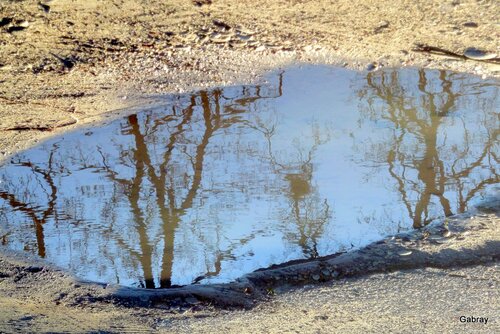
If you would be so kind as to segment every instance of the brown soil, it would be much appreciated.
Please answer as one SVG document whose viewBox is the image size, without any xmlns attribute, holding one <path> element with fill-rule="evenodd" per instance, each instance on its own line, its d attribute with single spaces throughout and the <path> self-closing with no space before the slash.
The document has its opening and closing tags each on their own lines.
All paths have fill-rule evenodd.
<svg viewBox="0 0 500 334">
<path fill-rule="evenodd" d="M 413 66 L 447 69 L 496 77 L 500 76 L 499 63 L 474 61 L 413 51 L 417 42 L 438 47 L 460 55 L 469 46 L 499 53 L 498 1 L 455 0 L 371 1 L 361 0 L 273 1 L 99 0 L 77 1 L 68 0 L 34 1 L 4 0 L 0 5 L 0 159 L 26 148 L 46 137 L 89 123 L 131 112 L 161 99 L 162 94 L 257 80 L 264 71 L 298 62 L 334 64 L 360 70 L 392 66 Z M 393 265 L 401 258 L 386 258 L 373 276 L 356 275 L 336 277 L 319 288 L 294 290 L 259 303 L 250 311 L 226 311 L 203 304 L 159 304 L 154 308 L 117 305 L 111 296 L 119 295 L 116 290 L 79 282 L 67 274 L 37 263 L 44 270 L 32 269 L 36 261 L 5 253 L 0 256 L 0 332 L 90 332 L 94 331 L 125 332 L 157 331 L 172 332 L 375 332 L 498 331 L 499 300 L 498 295 L 498 214 L 473 219 L 468 234 L 448 245 L 418 245 L 418 253 L 424 260 L 417 267 Z M 461 324 L 457 319 L 462 315 L 491 316 L 488 325 Z M 302 282 L 286 279 L 291 285 L 316 283 L 312 268 Z M 281 284 L 256 284 L 261 291 L 280 292 Z M 446 260 L 447 254 L 441 250 L 455 249 L 456 261 Z M 429 269 L 427 259 L 441 269 Z"/>
<path fill-rule="evenodd" d="M 160 94 L 252 80 L 265 70 L 295 62 L 331 63 L 364 70 L 371 63 L 380 66 L 421 66 L 471 72 L 489 76 L 499 76 L 500 65 L 413 52 L 416 42 L 438 47 L 461 54 L 466 47 L 474 47 L 498 53 L 499 27 L 497 21 L 499 6 L 496 1 L 367 1 L 363 0 L 315 1 L 244 1 L 216 0 L 201 6 L 186 0 L 152 1 L 127 0 L 117 1 L 92 0 L 86 1 L 59 0 L 47 2 L 49 13 L 36 1 L 22 1 L 6 0 L 0 4 L 0 69 L 0 129 L 2 137 L 0 150 L 5 155 L 28 146 L 47 135 L 99 119 L 112 112 L 151 102 L 152 97 Z"/>
</svg>

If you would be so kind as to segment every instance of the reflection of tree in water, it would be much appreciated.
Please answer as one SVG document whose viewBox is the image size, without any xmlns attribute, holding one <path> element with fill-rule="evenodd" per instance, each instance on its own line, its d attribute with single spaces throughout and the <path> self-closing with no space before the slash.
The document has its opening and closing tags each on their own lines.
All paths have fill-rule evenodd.
<svg viewBox="0 0 500 334">
<path fill-rule="evenodd" d="M 36 247 L 40 256 L 50 257 L 54 248 L 65 246 L 64 241 L 50 239 L 47 221 L 55 222 L 57 234 L 72 230 L 66 226 L 78 224 L 78 207 L 89 207 L 93 199 L 102 200 L 99 225 L 83 223 L 72 241 L 76 241 L 82 267 L 89 268 L 99 262 L 115 264 L 132 277 L 139 273 L 141 285 L 148 288 L 171 286 L 174 260 L 174 240 L 182 261 L 194 264 L 205 255 L 202 273 L 194 282 L 220 275 L 224 263 L 253 251 L 251 242 L 277 226 L 272 223 L 253 226 L 230 241 L 217 215 L 238 214 L 244 210 L 225 209 L 225 199 L 244 205 L 250 196 L 259 197 L 258 206 L 267 200 L 280 207 L 280 230 L 294 247 L 298 246 L 306 257 L 318 257 L 318 242 L 331 215 L 330 203 L 321 197 L 313 179 L 315 168 L 313 161 L 319 148 L 327 139 L 321 137 L 327 133 L 313 123 L 311 135 L 291 143 L 285 139 L 295 136 L 286 129 L 278 135 L 277 120 L 261 120 L 271 114 L 264 104 L 266 100 L 281 96 L 281 75 L 277 89 L 271 90 L 259 86 L 207 91 L 177 98 L 177 103 L 168 114 L 146 112 L 128 117 L 121 125 L 121 137 L 111 137 L 112 142 L 96 147 L 91 144 L 62 149 L 56 145 L 49 148 L 45 163 L 22 158 L 13 164 L 29 172 L 21 179 L 3 180 L 0 203 L 23 215 L 35 229 L 18 232 L 17 243 Z M 498 132 L 498 120 L 494 114 L 485 112 L 495 100 L 485 100 L 482 88 L 463 80 L 465 87 L 457 87 L 452 74 L 419 71 L 416 84 L 405 80 L 395 71 L 370 73 L 360 94 L 367 99 L 362 115 L 388 125 L 389 139 L 369 135 L 377 144 L 362 147 L 368 158 L 387 169 L 415 226 L 422 226 L 432 219 L 437 205 L 445 215 L 464 211 L 469 200 L 486 185 L 498 182 L 497 163 L 494 147 Z M 69 172 L 89 178 L 92 185 L 74 189 L 58 189 Z M 224 178 L 225 158 L 243 163 L 240 170 L 228 169 L 233 175 Z M 471 125 L 471 115 L 461 115 L 458 109 L 480 109 L 472 115 L 479 120 Z M 101 256 L 101 261 L 85 257 L 84 251 Z M 16 237 L 0 235 L 0 242 L 5 243 Z M 202 255 L 194 244 L 204 245 Z M 457 130 L 463 138 L 455 144 Z M 197 210 L 208 217 L 199 217 L 194 214 Z M 0 206 L 0 220 L 5 222 L 3 212 Z M 99 250 L 89 250 L 96 242 Z M 100 185 L 107 188 L 98 195 Z"/>
<path fill-rule="evenodd" d="M 301 146 L 300 140 L 292 141 L 297 153 L 293 157 L 288 153 L 288 157 L 277 158 L 272 145 L 272 140 L 276 133 L 278 125 L 276 120 L 269 120 L 264 121 L 256 116 L 254 120 L 249 126 L 263 134 L 267 143 L 267 149 L 264 155 L 270 162 L 275 173 L 283 177 L 288 182 L 288 187 L 284 190 L 289 200 L 290 212 L 283 214 L 282 221 L 288 226 L 286 235 L 288 240 L 299 245 L 305 257 L 312 258 L 319 256 L 317 244 L 331 215 L 331 211 L 327 199 L 321 199 L 317 187 L 312 184 L 313 171 L 314 167 L 312 161 L 317 148 L 329 140 L 329 133 L 323 133 L 317 124 L 311 125 L 312 143 L 307 149 Z M 296 230 L 289 228 L 290 222 L 296 226 Z"/>
<path fill-rule="evenodd" d="M 282 73 L 278 78 L 278 86 L 276 90 L 258 87 L 243 87 L 234 97 L 226 96 L 223 90 L 202 91 L 192 95 L 183 108 L 173 107 L 171 114 L 157 118 L 150 114 L 143 115 L 142 119 L 136 115 L 129 116 L 121 131 L 123 135 L 132 137 L 132 147 L 114 144 L 119 151 L 118 161 L 98 145 L 96 155 L 85 154 L 76 147 L 68 160 L 58 162 L 63 165 L 70 162 L 80 170 L 87 169 L 97 171 L 113 182 L 113 194 L 120 193 L 121 195 L 112 197 L 103 210 L 103 218 L 110 225 L 102 231 L 115 241 L 127 255 L 128 261 L 138 263 L 142 269 L 143 287 L 154 288 L 155 284 L 153 257 L 159 238 L 150 235 L 151 204 L 153 200 L 161 222 L 163 247 L 159 283 L 159 287 L 168 287 L 172 285 L 171 279 L 174 254 L 174 234 L 186 212 L 193 207 L 193 202 L 201 190 L 211 191 L 208 189 L 201 189 L 204 165 L 210 140 L 218 132 L 239 123 L 245 123 L 240 113 L 245 113 L 250 105 L 258 100 L 276 98 L 282 94 Z M 59 147 L 55 145 L 44 170 L 29 162 L 18 162 L 17 165 L 31 167 L 34 174 L 41 174 L 53 192 L 48 194 L 47 210 L 41 211 L 39 207 L 33 208 L 31 203 L 18 201 L 14 194 L 19 185 L 12 183 L 12 189 L 0 193 L 1 198 L 13 209 L 22 212 L 32 219 L 35 225 L 39 256 L 45 256 L 43 225 L 47 219 L 57 217 L 56 201 L 57 197 L 57 188 L 53 180 L 59 171 L 52 171 L 52 156 Z M 137 240 L 122 232 L 113 213 L 113 207 L 117 207 L 120 196 L 125 197 L 129 205 Z M 212 269 L 196 280 L 220 274 L 222 260 L 233 257 L 230 250 L 222 252 L 218 250 Z M 124 166 L 133 171 L 131 176 L 122 176 L 120 171 Z M 159 160 L 157 151 L 160 146 L 163 153 Z M 253 238 L 241 239 L 240 246 Z M 28 186 L 25 192 L 29 195 L 31 191 Z M 41 212 L 42 218 L 37 217 Z"/>
<path fill-rule="evenodd" d="M 140 206 L 140 197 L 141 187 L 146 177 L 153 187 L 163 227 L 163 248 L 162 267 L 160 277 L 160 287 L 170 287 L 171 283 L 174 249 L 174 234 L 184 214 L 191 208 L 202 183 L 204 161 L 210 139 L 221 129 L 227 128 L 239 122 L 240 118 L 232 107 L 227 114 L 220 99 L 224 99 L 223 90 L 214 90 L 210 92 L 203 91 L 191 97 L 190 105 L 182 111 L 181 115 L 173 122 L 162 119 L 151 123 L 145 121 L 142 125 L 146 128 L 141 131 L 141 126 L 136 115 L 128 117 L 128 127 L 124 129 L 124 134 L 133 136 L 136 145 L 131 158 L 135 165 L 135 176 L 130 180 L 116 178 L 116 173 L 106 167 L 107 175 L 114 181 L 124 185 L 132 209 L 141 247 L 140 261 L 144 272 L 145 287 L 150 288 L 155 287 L 151 259 L 153 250 L 147 236 L 147 224 Z M 147 143 L 158 129 L 160 124 L 165 124 L 173 128 L 165 145 L 166 149 L 161 163 L 157 169 L 152 161 Z M 201 107 L 202 121 L 204 128 L 201 132 L 201 138 L 188 138 L 196 115 L 197 107 Z M 215 276 L 220 273 L 222 260 L 231 256 L 230 252 L 225 252 L 217 255 L 214 267 L 216 271 L 208 271 L 203 277 Z M 260 95 L 260 87 L 254 92 L 258 95 L 245 97 L 240 95 L 238 100 L 232 102 L 244 107 L 250 101 L 265 97 Z M 172 159 L 174 150 L 180 150 L 190 166 L 179 166 L 179 162 Z M 187 189 L 178 194 L 179 187 L 177 182 L 182 179 Z M 192 155 L 189 149 L 190 144 L 196 146 Z M 247 88 L 243 88 L 243 95 L 250 92 Z M 106 166 L 106 160 L 103 155 L 103 161 Z"/>
<path fill-rule="evenodd" d="M 0 191 L 0 197 L 15 210 L 24 213 L 31 221 L 35 229 L 37 249 L 38 255 L 43 258 L 46 256 L 46 250 L 44 232 L 44 225 L 49 218 L 54 218 L 57 223 L 58 217 L 57 211 L 55 207 L 57 196 L 57 189 L 53 177 L 55 168 L 53 161 L 54 152 L 58 146 L 54 146 L 49 154 L 46 168 L 38 166 L 28 161 L 16 161 L 16 164 L 22 167 L 29 168 L 33 174 L 33 179 L 28 180 L 34 183 L 45 182 L 51 191 L 46 192 L 46 208 L 43 210 L 38 210 L 30 205 L 28 192 L 29 184 L 9 184 L 14 189 L 24 189 L 24 195 L 20 195 L 25 198 L 19 198 L 14 192 Z M 12 182 L 12 180 L 7 181 L 4 178 L 3 183 Z"/>
<path fill-rule="evenodd" d="M 434 219 L 431 206 L 440 205 L 443 214 L 447 216 L 465 211 L 469 200 L 488 184 L 499 183 L 499 178 L 497 172 L 498 158 L 494 150 L 494 145 L 499 134 L 498 121 L 492 112 L 497 98 L 488 99 L 478 93 L 479 89 L 486 87 L 487 83 L 470 83 L 464 79 L 460 81 L 464 87 L 455 87 L 459 84 L 451 81 L 461 74 L 440 71 L 435 77 L 430 71 L 419 70 L 417 85 L 400 77 L 399 71 L 386 71 L 369 73 L 366 78 L 366 85 L 359 93 L 368 106 L 362 108 L 372 120 L 381 120 L 391 123 L 393 128 L 392 135 L 384 144 L 370 147 L 370 152 L 377 152 L 375 157 L 369 157 L 387 165 L 389 173 L 394 180 L 414 227 L 420 227 Z M 449 145 L 447 141 L 452 141 L 453 129 L 447 130 L 444 124 L 451 121 L 460 122 L 462 136 L 460 145 Z M 454 115 L 459 107 L 477 108 L 478 124 L 470 124 L 470 119 L 460 114 Z M 456 193 L 457 203 L 450 202 L 451 193 Z M 418 87 L 418 91 L 414 92 L 414 87 Z"/>
<path fill-rule="evenodd" d="M 291 213 L 283 217 L 283 221 L 287 224 L 293 223 L 297 226 L 298 232 L 289 230 L 288 235 L 288 239 L 301 247 L 304 255 L 308 258 L 314 258 L 320 255 L 317 247 L 319 239 L 323 233 L 323 230 L 331 215 L 330 207 L 326 198 L 321 200 L 317 188 L 311 184 L 312 178 L 312 166 L 306 162 L 298 172 L 285 174 L 285 179 L 289 182 L 289 186 L 287 194 L 290 200 L 290 205 Z"/>
</svg>

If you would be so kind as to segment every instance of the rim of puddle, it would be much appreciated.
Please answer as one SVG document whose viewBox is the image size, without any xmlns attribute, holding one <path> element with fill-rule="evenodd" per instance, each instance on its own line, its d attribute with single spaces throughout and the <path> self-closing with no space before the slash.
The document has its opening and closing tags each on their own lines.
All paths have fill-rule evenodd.
<svg viewBox="0 0 500 334">
<path fill-rule="evenodd" d="M 364 249 L 369 249 L 373 245 L 380 244 L 380 240 L 358 249 L 354 248 L 346 252 L 332 254 L 316 258 L 292 260 L 265 268 L 258 269 L 248 273 L 233 281 L 226 283 L 191 284 L 164 289 L 159 288 L 151 290 L 137 287 L 131 287 L 86 280 L 82 279 L 70 273 L 68 269 L 62 268 L 46 260 L 22 251 L 17 251 L 2 247 L 0 251 L 9 258 L 16 259 L 34 264 L 43 264 L 43 267 L 52 268 L 69 274 L 77 281 L 84 283 L 94 284 L 98 286 L 116 286 L 118 290 L 128 290 L 125 294 L 134 297 L 141 295 L 155 296 L 157 290 L 171 291 L 171 293 L 162 293 L 165 298 L 167 294 L 171 297 L 177 293 L 179 297 L 197 295 L 204 297 L 200 290 L 200 286 L 209 291 L 215 287 L 234 289 L 230 286 L 237 285 L 239 290 L 242 286 L 244 295 L 252 295 L 252 287 L 247 286 L 248 276 L 259 272 L 261 277 L 265 273 L 275 270 L 286 271 L 297 265 L 304 265 L 332 260 L 344 254 L 351 255 Z M 72 133 L 103 126 L 116 121 L 125 116 L 148 111 L 153 111 L 167 105 L 162 99 L 167 99 L 172 96 L 188 95 L 201 90 L 210 90 L 218 88 L 226 88 L 238 86 L 244 86 L 267 85 L 266 77 L 274 73 L 291 69 L 311 66 L 337 70 L 352 71 L 363 74 L 371 71 L 357 71 L 340 67 L 327 65 L 302 64 L 298 63 L 281 68 L 264 72 L 256 82 L 246 83 L 236 85 L 208 87 L 179 93 L 172 93 L 154 96 L 147 98 L 152 100 L 151 104 L 111 111 L 111 117 L 107 119 L 105 114 L 100 119 L 89 123 L 78 125 L 68 131 L 58 132 L 35 143 L 29 148 L 13 152 L 0 161 L 0 165 L 4 165 L 13 155 L 21 153 L 40 145 L 49 140 Z M 398 234 L 381 239 L 384 240 L 396 236 L 417 234 L 428 228 L 432 229 L 442 225 L 445 219 L 439 219 L 420 229 Z M 318 279 L 315 279 L 317 274 L 312 274 L 310 281 L 324 281 L 329 280 L 323 272 Z M 419 69 L 418 67 L 406 67 L 402 68 L 393 67 L 379 69 L 379 71 L 408 69 L 406 70 Z M 477 210 L 473 209 L 457 216 L 469 216 Z M 330 272 L 332 279 L 342 277 L 341 273 L 337 275 Z M 499 81 L 495 78 L 488 78 L 488 80 Z M 424 69 L 432 72 L 437 69 Z M 466 74 L 470 76 L 480 77 L 478 75 Z M 117 296 L 124 295 L 120 292 Z M 150 298 L 149 303 L 155 298 Z M 446 71 L 454 73 L 462 72 Z M 287 284 L 286 280 L 281 284 Z M 138 299 L 145 300 L 142 297 Z"/>
<path fill-rule="evenodd" d="M 395 66 L 381 67 L 371 71 L 366 69 L 353 69 L 344 67 L 340 63 L 336 64 L 327 64 L 319 62 L 311 63 L 299 61 L 295 61 L 283 66 L 262 70 L 256 74 L 253 80 L 249 81 L 242 81 L 236 80 L 229 85 L 218 85 L 202 87 L 192 87 L 180 92 L 139 95 L 126 98 L 134 101 L 133 106 L 110 110 L 95 116 L 89 116 L 87 121 L 84 123 L 71 124 L 67 127 L 56 128 L 50 131 L 33 129 L 28 131 L 38 132 L 53 133 L 43 138 L 39 139 L 31 143 L 28 147 L 15 149 L 0 157 L 0 167 L 6 164 L 8 159 L 18 154 L 29 150 L 59 136 L 68 135 L 78 131 L 89 130 L 96 127 L 101 127 L 125 117 L 147 111 L 153 111 L 169 104 L 163 100 L 174 96 L 187 95 L 202 91 L 207 91 L 219 88 L 223 89 L 241 86 L 246 86 L 267 85 L 267 77 L 275 73 L 282 72 L 292 69 L 308 67 L 322 67 L 330 69 L 347 71 L 362 74 L 374 73 L 395 70 L 408 70 L 443 71 L 465 75 L 483 80 L 489 80 L 496 81 L 500 87 L 500 77 L 490 76 L 483 78 L 482 75 L 475 73 L 463 72 L 435 67 L 404 66 L 400 67 Z M 17 130 L 22 133 L 25 130 Z"/>
<path fill-rule="evenodd" d="M 294 260 L 253 271 L 227 283 L 194 284 L 169 288 L 149 289 L 117 285 L 82 279 L 67 270 L 45 260 L 24 252 L 0 247 L 0 254 L 11 264 L 21 267 L 27 272 L 35 274 L 42 272 L 60 272 L 74 283 L 72 290 L 85 289 L 77 302 L 87 301 L 92 302 L 109 302 L 129 307 L 175 307 L 179 306 L 190 307 L 200 304 L 226 308 L 253 308 L 258 302 L 266 300 L 277 292 L 286 291 L 294 287 L 304 287 L 310 284 L 318 284 L 338 280 L 361 277 L 378 273 L 427 268 L 439 268 L 444 269 L 458 267 L 489 264 L 500 260 L 500 255 L 497 251 L 500 241 L 487 242 L 484 246 L 471 248 L 459 247 L 459 251 L 454 250 L 449 253 L 446 247 L 434 253 L 422 252 L 412 247 L 407 243 L 413 240 L 424 240 L 430 235 L 443 230 L 444 223 L 447 231 L 453 231 L 454 237 L 468 235 L 475 230 L 485 230 L 483 219 L 489 219 L 493 216 L 500 217 L 500 198 L 498 194 L 488 198 L 482 203 L 466 212 L 434 221 L 424 227 L 384 238 L 358 249 L 312 259 Z M 430 242 L 439 248 L 443 241 L 431 237 Z M 378 261 L 382 252 L 384 261 Z M 49 277 L 50 282 L 55 278 Z"/>
</svg>

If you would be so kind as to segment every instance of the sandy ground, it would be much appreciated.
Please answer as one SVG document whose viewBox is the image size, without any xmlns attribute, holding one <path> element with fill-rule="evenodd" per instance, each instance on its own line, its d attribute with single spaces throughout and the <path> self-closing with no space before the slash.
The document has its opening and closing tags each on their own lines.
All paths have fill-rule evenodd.
<svg viewBox="0 0 500 334">
<path fill-rule="evenodd" d="M 109 308 L 82 306 L 78 307 L 45 305 L 29 300 L 21 302 L 0 296 L 0 303 L 3 309 L 0 318 L 0 331 L 8 333 L 23 332 L 43 333 L 48 331 L 59 333 L 75 332 L 80 333 L 98 332 L 125 333 L 157 332 L 162 333 L 377 333 L 497 333 L 500 329 L 498 318 L 500 308 L 497 301 L 500 297 L 499 290 L 499 267 L 495 265 L 462 268 L 453 270 L 427 269 L 400 271 L 387 274 L 378 274 L 358 279 L 352 279 L 314 287 L 309 287 L 276 296 L 271 302 L 263 303 L 251 310 L 237 311 L 186 311 L 180 314 L 169 311 Z M 488 323 L 460 323 L 459 316 L 489 317 Z"/>
<path fill-rule="evenodd" d="M 360 70 L 394 66 L 416 66 L 447 69 L 496 77 L 500 76 L 499 65 L 451 57 L 445 57 L 413 51 L 416 43 L 423 43 L 461 54 L 469 46 L 499 53 L 498 1 L 452 0 L 375 1 L 349 0 L 286 1 L 174 0 L 87 0 L 20 1 L 4 0 L 0 5 L 0 159 L 26 148 L 45 138 L 79 126 L 129 113 L 146 104 L 156 103 L 162 94 L 187 91 L 204 87 L 255 81 L 266 70 L 299 62 L 333 64 Z M 0 280 L 0 332 L 125 332 L 155 331 L 174 332 L 386 332 L 498 332 L 498 270 L 496 262 L 464 268 L 446 269 L 411 269 L 344 280 L 319 287 L 280 294 L 249 311 L 226 311 L 205 307 L 198 311 L 186 310 L 139 309 L 98 303 L 59 302 L 58 291 L 71 288 L 74 281 L 53 270 L 38 284 L 36 278 L 15 281 L 9 270 L 16 272 L 16 261 L 2 254 Z M 489 324 L 461 324 L 457 319 L 461 314 L 491 317 Z M 499 241 L 498 229 L 487 233 L 489 241 Z M 486 240 L 475 238 L 475 247 L 480 247 Z M 497 224 L 499 220 L 495 214 L 488 224 Z"/>
<path fill-rule="evenodd" d="M 0 2 L 0 110 L 1 152 L 5 155 L 31 145 L 39 139 L 100 118 L 104 115 L 111 118 L 111 112 L 149 103 L 159 94 L 255 80 L 263 71 L 296 62 L 330 63 L 363 70 L 369 66 L 421 66 L 470 72 L 488 76 L 499 76 L 500 65 L 412 52 L 416 43 L 423 43 L 461 54 L 466 47 L 475 47 L 499 53 L 498 39 L 500 30 L 498 23 L 499 4 L 495 1 L 456 0 L 438 1 L 368 1 L 364 0 L 270 1 L 243 1 L 215 0 L 209 5 L 198 6 L 187 0 L 151 1 L 129 0 L 58 0 L 47 2 L 46 10 L 36 1 L 18 1 L 8 0 Z"/>
<path fill-rule="evenodd" d="M 194 332 L 207 333 L 241 332 L 243 327 L 245 332 L 254 333 L 386 333 L 444 333 L 475 332 L 494 333 L 500 330 L 498 315 L 500 311 L 499 305 L 485 302 L 485 297 L 493 301 L 500 297 L 498 288 L 499 270 L 497 264 L 480 268 L 476 267 L 453 270 L 426 269 L 422 270 L 400 271 L 389 274 L 379 274 L 355 280 L 349 280 L 314 288 L 309 287 L 292 293 L 281 295 L 274 300 L 251 311 L 234 312 L 203 319 L 186 319 L 174 321 L 165 321 L 160 324 L 168 330 L 184 333 Z M 489 318 L 490 324 L 460 323 L 459 316 L 480 315 Z"/>
</svg>

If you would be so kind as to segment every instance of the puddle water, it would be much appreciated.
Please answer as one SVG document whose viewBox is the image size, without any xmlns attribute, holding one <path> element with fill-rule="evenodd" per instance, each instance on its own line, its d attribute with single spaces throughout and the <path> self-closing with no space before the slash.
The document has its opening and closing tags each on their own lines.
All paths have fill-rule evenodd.
<svg viewBox="0 0 500 334">
<path fill-rule="evenodd" d="M 254 270 L 294 259 L 312 258 L 360 247 L 388 235 L 423 226 L 435 219 L 462 212 L 499 186 L 499 124 L 498 83 L 463 74 L 416 69 L 386 70 L 367 74 L 321 66 L 305 66 L 272 73 L 265 85 L 222 88 L 166 98 L 165 106 L 147 110 L 99 128 L 78 131 L 48 141 L 16 156 L 0 169 L 0 242 L 4 247 L 36 254 L 86 279 L 147 288 L 229 281 Z"/>
</svg>

